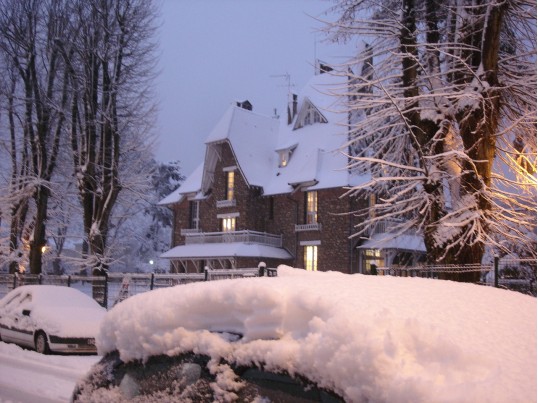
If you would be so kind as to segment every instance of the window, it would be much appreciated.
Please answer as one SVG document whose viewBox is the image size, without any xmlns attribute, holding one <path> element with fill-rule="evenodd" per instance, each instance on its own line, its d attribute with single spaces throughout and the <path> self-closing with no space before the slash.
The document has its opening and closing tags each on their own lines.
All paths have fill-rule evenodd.
<svg viewBox="0 0 538 403">
<path fill-rule="evenodd" d="M 222 232 L 228 232 L 235 231 L 236 225 L 236 218 L 234 217 L 227 217 L 221 219 L 221 228 Z"/>
<path fill-rule="evenodd" d="M 285 167 L 288 165 L 289 157 L 290 153 L 289 150 L 282 150 L 280 151 L 279 152 L 279 159 L 280 161 L 278 166 L 282 168 Z"/>
<path fill-rule="evenodd" d="M 279 158 L 279 167 L 282 168 L 286 167 L 288 165 L 292 155 L 294 151 L 297 146 L 297 144 L 295 144 L 285 149 L 281 149 L 277 151 Z"/>
<path fill-rule="evenodd" d="M 309 100 L 305 100 L 305 104 L 302 108 L 300 112 L 294 127 L 294 130 L 316 123 L 327 123 L 327 121 L 323 115 L 319 111 Z"/>
<path fill-rule="evenodd" d="M 189 218 L 190 229 L 199 229 L 199 201 L 190 201 L 189 204 L 190 215 Z"/>
<path fill-rule="evenodd" d="M 371 274 L 377 271 L 377 268 L 384 266 L 384 260 L 381 251 L 377 249 L 368 249 L 364 251 L 364 261 L 363 274 Z"/>
<path fill-rule="evenodd" d="M 227 171 L 226 174 L 226 200 L 234 200 L 235 173 L 234 171 Z"/>
<path fill-rule="evenodd" d="M 305 269 L 308 271 L 317 271 L 317 254 L 318 250 L 317 249 L 318 247 L 314 245 L 310 245 L 308 246 L 304 246 L 304 261 Z"/>
<path fill-rule="evenodd" d="M 305 193 L 305 216 L 306 214 L 305 221 L 306 224 L 313 224 L 317 223 L 317 212 L 318 208 L 317 191 L 310 191 Z"/>
</svg>

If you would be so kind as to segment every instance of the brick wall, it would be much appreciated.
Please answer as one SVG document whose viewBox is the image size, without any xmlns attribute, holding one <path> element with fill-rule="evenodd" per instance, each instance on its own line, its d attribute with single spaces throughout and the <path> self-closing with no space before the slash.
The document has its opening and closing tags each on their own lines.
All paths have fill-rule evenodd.
<svg viewBox="0 0 538 403">
<path fill-rule="evenodd" d="M 340 188 L 318 190 L 318 222 L 322 225 L 322 230 L 295 232 L 295 224 L 305 224 L 305 192 L 300 191 L 290 194 L 263 196 L 258 188 L 248 186 L 243 177 L 230 147 L 227 143 L 221 143 L 219 151 L 220 158 L 216 164 L 212 189 L 207 198 L 200 203 L 200 229 L 204 232 L 221 232 L 221 226 L 217 214 L 240 213 L 236 220 L 236 231 L 249 230 L 272 233 L 283 236 L 283 246 L 296 258 L 290 262 L 281 262 L 298 267 L 304 267 L 304 249 L 300 242 L 321 242 L 318 246 L 318 270 L 331 270 L 352 273 L 358 271 L 356 241 L 348 238 L 354 231 L 353 227 L 357 220 L 350 212 L 367 206 L 367 202 L 346 197 L 340 198 L 344 191 Z M 173 245 L 184 244 L 184 238 L 180 234 L 180 229 L 189 227 L 189 202 L 185 200 L 173 206 L 174 218 Z M 226 174 L 224 168 L 238 166 L 235 172 L 234 195 L 236 206 L 217 208 L 217 201 L 226 199 Z M 238 267 L 257 267 L 258 263 L 257 259 L 237 259 Z M 269 267 L 277 267 L 279 261 L 266 261 Z M 273 206 L 273 217 L 270 213 L 271 202 Z"/>
</svg>

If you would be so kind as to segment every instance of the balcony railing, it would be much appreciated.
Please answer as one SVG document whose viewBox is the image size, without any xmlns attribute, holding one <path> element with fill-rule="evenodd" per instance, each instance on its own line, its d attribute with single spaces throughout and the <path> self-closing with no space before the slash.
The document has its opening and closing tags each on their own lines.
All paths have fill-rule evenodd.
<svg viewBox="0 0 538 403">
<path fill-rule="evenodd" d="M 218 208 L 231 207 L 235 207 L 236 205 L 236 200 L 234 199 L 230 200 L 220 200 L 216 202 L 216 207 Z"/>
<path fill-rule="evenodd" d="M 321 223 L 313 223 L 309 224 L 296 224 L 295 227 L 295 232 L 314 231 L 321 231 L 322 227 Z"/>
<path fill-rule="evenodd" d="M 263 232 L 245 230 L 243 231 L 217 232 L 209 233 L 189 233 L 185 234 L 185 244 L 223 243 L 239 242 L 260 244 L 277 247 L 282 247 L 282 235 L 276 235 Z"/>
<path fill-rule="evenodd" d="M 195 233 L 200 233 L 201 231 L 200 229 L 196 228 L 182 228 L 181 231 L 181 235 L 185 235 Z"/>
<path fill-rule="evenodd" d="M 376 222 L 371 232 L 371 235 L 378 234 L 391 233 L 400 232 L 395 229 L 402 225 L 405 221 L 393 219 L 385 219 Z M 407 229 L 401 234 L 406 235 L 417 235 L 415 230 L 411 229 Z"/>
</svg>

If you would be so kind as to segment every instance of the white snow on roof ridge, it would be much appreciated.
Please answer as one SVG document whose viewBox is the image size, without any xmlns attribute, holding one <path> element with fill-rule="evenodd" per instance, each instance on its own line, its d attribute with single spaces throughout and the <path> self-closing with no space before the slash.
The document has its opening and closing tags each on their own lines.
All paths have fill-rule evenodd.
<svg viewBox="0 0 538 403">
<path fill-rule="evenodd" d="M 186 194 L 198 193 L 201 189 L 201 185 L 204 166 L 203 161 L 185 180 L 179 187 L 170 194 L 157 203 L 159 205 L 164 206 L 181 202 L 183 198 Z"/>
</svg>

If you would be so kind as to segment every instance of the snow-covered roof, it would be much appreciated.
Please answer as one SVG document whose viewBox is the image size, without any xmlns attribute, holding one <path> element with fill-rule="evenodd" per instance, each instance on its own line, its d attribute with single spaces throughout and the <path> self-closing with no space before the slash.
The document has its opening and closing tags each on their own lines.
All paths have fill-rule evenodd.
<svg viewBox="0 0 538 403">
<path fill-rule="evenodd" d="M 160 201 L 159 201 L 158 205 L 168 205 L 180 202 L 185 195 L 194 193 L 196 194 L 200 192 L 201 188 L 202 177 L 204 168 L 204 164 L 202 162 L 186 179 L 176 190 L 166 197 Z"/>
<path fill-rule="evenodd" d="M 216 143 L 227 140 L 230 144 L 242 172 L 249 185 L 258 186 L 263 186 L 266 181 L 267 171 L 271 169 L 271 165 L 273 161 L 271 153 L 274 148 L 278 131 L 278 121 L 277 119 L 261 115 L 234 105 L 230 106 L 213 130 L 207 139 L 206 144 Z"/>
<path fill-rule="evenodd" d="M 290 125 L 284 115 L 279 121 L 275 117 L 265 116 L 239 107 L 232 103 L 206 139 L 207 147 L 205 173 L 197 170 L 174 193 L 162 200 L 159 204 L 170 204 L 181 200 L 181 195 L 200 190 L 202 181 L 207 182 L 213 168 L 214 159 L 212 155 L 214 145 L 225 141 L 229 143 L 243 175 L 249 185 L 262 187 L 264 195 L 284 194 L 292 192 L 297 184 L 306 184 L 312 190 L 340 187 L 357 184 L 369 180 L 367 176 L 354 176 L 346 168 L 348 158 L 338 150 L 347 141 L 347 135 L 345 106 L 340 95 L 346 91 L 347 77 L 330 74 L 320 74 L 314 76 L 299 95 L 297 100 L 298 112 Z M 297 121 L 304 114 L 305 108 L 313 108 L 322 115 L 324 123 L 314 123 L 295 129 Z M 281 168 L 278 151 L 291 150 L 288 165 Z"/>
<path fill-rule="evenodd" d="M 346 90 L 347 78 L 330 74 L 314 75 L 298 96 L 298 112 L 293 121 L 288 125 L 286 119 L 281 119 L 278 138 L 275 150 L 282 150 L 295 146 L 287 167 L 279 167 L 276 153 L 272 154 L 275 160 L 272 164 L 271 176 L 264 187 L 264 195 L 289 193 L 294 190 L 292 185 L 303 183 L 315 183 L 308 188 L 314 190 L 346 186 L 351 184 L 352 180 L 347 169 L 347 157 L 341 153 L 339 149 L 347 140 L 347 135 L 345 106 L 340 95 Z M 321 113 L 327 123 L 315 123 L 295 129 L 298 120 L 303 114 L 304 109 L 312 106 Z"/>
<path fill-rule="evenodd" d="M 264 258 L 287 259 L 292 259 L 292 255 L 284 249 L 255 243 L 232 242 L 230 243 L 197 244 L 179 245 L 164 253 L 159 257 L 169 259 L 194 259 L 212 257 L 210 258 L 241 257 Z"/>
</svg>

